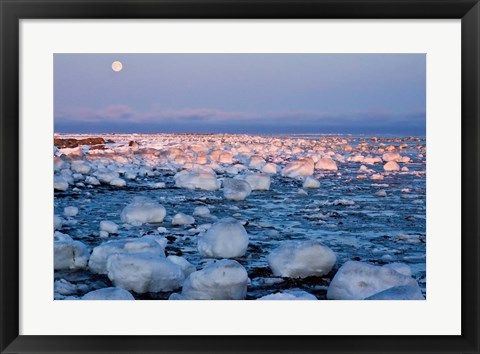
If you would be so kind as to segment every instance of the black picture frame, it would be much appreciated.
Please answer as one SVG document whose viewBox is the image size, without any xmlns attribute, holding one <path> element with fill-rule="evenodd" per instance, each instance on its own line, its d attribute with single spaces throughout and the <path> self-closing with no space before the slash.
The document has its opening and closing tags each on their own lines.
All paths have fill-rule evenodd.
<svg viewBox="0 0 480 354">
<path fill-rule="evenodd" d="M 1 321 L 0 353 L 202 353 L 438 353 L 478 353 L 479 283 L 478 203 L 479 199 L 479 92 L 480 6 L 476 0 L 197 0 L 0 0 L 1 35 L 0 156 L 0 219 L 1 285 L 0 312 Z M 304 19 L 320 18 L 419 19 L 461 19 L 462 109 L 462 158 L 461 162 L 462 200 L 462 280 L 461 335 L 457 336 L 33 336 L 19 335 L 19 97 L 19 19 L 70 19 L 87 18 L 92 19 L 213 18 L 234 19 L 238 18 L 255 19 L 291 18 Z"/>
</svg>

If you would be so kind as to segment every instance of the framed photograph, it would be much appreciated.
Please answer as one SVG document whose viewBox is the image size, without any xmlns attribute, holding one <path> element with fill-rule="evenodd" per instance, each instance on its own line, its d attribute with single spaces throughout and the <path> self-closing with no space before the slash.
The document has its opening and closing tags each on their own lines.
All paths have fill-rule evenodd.
<svg viewBox="0 0 480 354">
<path fill-rule="evenodd" d="M 387 1 L 214 1 L 17 1 L 1 0 L 1 245 L 1 353 L 141 353 L 341 353 L 373 352 L 398 353 L 478 353 L 478 275 L 479 29 L 480 6 L 473 0 Z"/>
</svg>

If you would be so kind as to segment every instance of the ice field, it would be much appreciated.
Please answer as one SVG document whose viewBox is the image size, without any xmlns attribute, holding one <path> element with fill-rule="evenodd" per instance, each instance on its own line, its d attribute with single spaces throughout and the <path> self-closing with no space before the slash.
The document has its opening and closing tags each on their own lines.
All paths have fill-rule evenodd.
<svg viewBox="0 0 480 354">
<path fill-rule="evenodd" d="M 267 136 L 215 134 L 109 134 L 103 135 L 56 135 L 54 154 L 54 249 L 54 295 L 57 300 L 98 299 L 140 299 L 201 300 L 205 299 L 320 300 L 383 300 L 394 299 L 417 300 L 426 298 L 426 142 L 424 138 L 317 135 Z"/>
</svg>

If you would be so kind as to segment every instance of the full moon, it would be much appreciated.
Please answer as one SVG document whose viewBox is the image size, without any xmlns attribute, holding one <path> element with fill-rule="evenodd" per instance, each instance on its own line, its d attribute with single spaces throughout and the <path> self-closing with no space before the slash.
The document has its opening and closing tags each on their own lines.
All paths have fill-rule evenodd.
<svg viewBox="0 0 480 354">
<path fill-rule="evenodd" d="M 123 66 L 121 62 L 119 61 L 114 61 L 111 66 L 113 71 L 118 72 L 120 72 L 123 68 Z"/>
</svg>

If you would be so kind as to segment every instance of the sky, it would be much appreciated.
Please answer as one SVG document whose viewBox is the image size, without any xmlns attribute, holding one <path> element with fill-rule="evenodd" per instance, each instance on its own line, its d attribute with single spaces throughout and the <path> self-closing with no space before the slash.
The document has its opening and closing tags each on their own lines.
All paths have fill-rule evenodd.
<svg viewBox="0 0 480 354">
<path fill-rule="evenodd" d="M 300 134 L 311 133 L 426 135 L 426 58 L 424 54 L 54 54 L 54 124 L 56 133 L 240 133 L 263 134 Z M 111 69 L 113 61 L 120 61 L 124 68 L 117 73 Z"/>
</svg>

